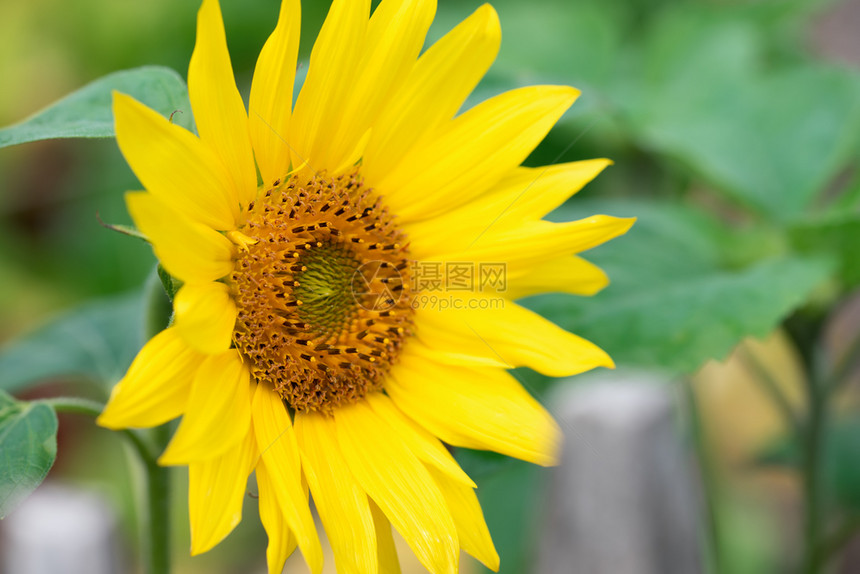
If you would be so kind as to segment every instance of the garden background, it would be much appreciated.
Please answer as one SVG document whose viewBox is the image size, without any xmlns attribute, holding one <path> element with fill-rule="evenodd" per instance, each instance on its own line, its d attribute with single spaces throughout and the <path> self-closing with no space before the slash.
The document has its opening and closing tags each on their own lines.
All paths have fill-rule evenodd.
<svg viewBox="0 0 860 574">
<path fill-rule="evenodd" d="M 853 572 L 860 562 L 860 547 L 851 551 L 850 539 L 860 523 L 860 404 L 856 378 L 860 301 L 853 293 L 860 281 L 860 36 L 860 3 L 828 1 L 501 0 L 495 3 L 504 33 L 499 59 L 465 106 L 510 88 L 541 83 L 574 85 L 583 95 L 526 163 L 533 166 L 606 156 L 616 163 L 552 216 L 561 221 L 598 213 L 639 218 L 629 234 L 585 255 L 607 271 L 612 284 L 596 297 L 540 296 L 528 306 L 606 349 L 626 373 L 643 368 L 664 378 L 678 399 L 678 431 L 702 480 L 702 551 L 709 572 L 737 574 L 793 571 L 809 561 L 810 519 L 816 548 L 833 541 L 836 571 Z M 0 187 L 0 388 L 24 400 L 69 393 L 103 400 L 142 343 L 141 286 L 151 278 L 155 260 L 147 244 L 105 229 L 98 221 L 129 225 L 122 192 L 139 187 L 112 139 L 62 139 L 12 146 L 26 130 L 0 130 Z M 169 94 L 180 94 L 194 40 L 197 1 L 110 2 L 106 0 L 33 0 L 0 4 L 0 126 L 13 124 L 90 82 L 116 71 L 154 65 L 177 69 L 179 77 L 151 70 Z M 462 451 L 456 456 L 475 480 L 506 573 L 531 572 L 547 471 L 498 456 Z M 56 463 L 48 479 L 101 489 L 116 506 L 131 554 L 136 544 L 135 470 L 118 435 L 96 428 L 89 417 L 61 415 Z M 189 558 L 184 476 L 178 470 L 173 512 L 176 572 L 237 572 L 264 561 L 265 538 L 253 499 L 246 504 L 244 521 L 225 542 L 201 558 Z M 222 2 L 236 80 L 246 99 L 256 55 L 277 20 L 277 1 Z M 480 2 L 441 0 L 428 44 L 471 13 Z M 304 2 L 300 59 L 305 61 L 327 10 L 326 2 Z M 550 402 L 553 382 L 528 371 L 516 373 L 536 395 Z M 726 365 L 716 365 L 747 337 L 753 337 Z M 287 567 L 302 569 L 301 558 L 293 557 Z"/>
</svg>

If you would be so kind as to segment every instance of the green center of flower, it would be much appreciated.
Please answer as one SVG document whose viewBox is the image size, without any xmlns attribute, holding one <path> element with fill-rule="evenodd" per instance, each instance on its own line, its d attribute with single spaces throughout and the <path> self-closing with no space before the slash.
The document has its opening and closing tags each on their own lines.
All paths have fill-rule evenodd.
<svg viewBox="0 0 860 574">
<path fill-rule="evenodd" d="M 246 358 L 258 383 L 271 384 L 296 411 L 319 411 L 328 413 L 338 406 L 354 402 L 382 386 L 383 380 L 409 333 L 412 316 L 409 270 L 404 236 L 378 199 L 362 186 L 357 174 L 335 178 L 320 176 L 305 178 L 293 177 L 265 192 L 251 207 L 241 233 L 256 241 L 241 252 L 231 279 L 239 312 L 234 335 L 236 345 Z"/>
<path fill-rule="evenodd" d="M 295 273 L 296 284 L 293 293 L 302 304 L 298 309 L 299 318 L 316 329 L 322 334 L 335 333 L 347 324 L 352 314 L 355 303 L 353 292 L 353 279 L 361 263 L 349 249 L 337 242 L 323 243 L 300 255 L 299 263 L 306 270 Z"/>
</svg>

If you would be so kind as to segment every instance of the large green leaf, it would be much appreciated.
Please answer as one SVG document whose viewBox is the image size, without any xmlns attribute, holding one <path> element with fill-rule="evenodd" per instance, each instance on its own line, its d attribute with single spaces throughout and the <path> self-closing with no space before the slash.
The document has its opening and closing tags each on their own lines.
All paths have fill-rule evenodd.
<svg viewBox="0 0 860 574">
<path fill-rule="evenodd" d="M 57 447 L 56 441 L 57 419 L 53 409 L 43 404 L 16 401 L 0 390 L 0 519 L 4 518 L 19 502 L 33 491 L 43 480 L 54 463 Z"/>
<path fill-rule="evenodd" d="M 113 384 L 120 378 L 143 343 L 143 311 L 141 294 L 134 294 L 93 302 L 59 317 L 52 322 L 30 334 L 13 341 L 0 350 L 0 388 L 11 392 L 53 377 L 73 377 Z"/>
<path fill-rule="evenodd" d="M 830 276 L 833 266 L 829 259 L 791 256 L 770 257 L 741 268 L 731 268 L 727 262 L 732 260 L 725 247 L 735 242 L 734 235 L 700 212 L 675 205 L 575 201 L 578 213 L 564 212 L 566 216 L 598 212 L 627 216 L 635 215 L 640 218 L 628 234 L 594 250 L 586 256 L 605 269 L 613 282 L 604 291 L 590 298 L 561 295 L 545 295 L 527 300 L 528 305 L 569 330 L 592 340 L 610 353 L 618 363 L 661 368 L 674 372 L 691 373 L 709 358 L 722 358 L 742 339 L 749 336 L 763 337 L 809 297 L 812 291 Z"/>
<path fill-rule="evenodd" d="M 819 65 L 798 65 L 790 69 L 766 71 L 763 39 L 753 23 L 738 19 L 709 18 L 708 10 L 693 13 L 677 12 L 668 17 L 652 30 L 642 52 L 642 60 L 637 67 L 638 78 L 626 79 L 615 95 L 641 145 L 680 160 L 722 192 L 762 214 L 783 221 L 802 215 L 813 199 L 820 193 L 853 155 L 860 137 L 860 77 L 856 72 Z"/>
<path fill-rule="evenodd" d="M 111 102 L 113 90 L 128 94 L 165 116 L 173 114 L 173 122 L 190 128 L 193 121 L 185 83 L 175 71 L 162 67 L 143 67 L 110 74 L 83 87 L 20 123 L 0 129 L 0 148 L 39 140 L 61 138 L 92 138 L 113 137 L 114 131 Z"/>
<path fill-rule="evenodd" d="M 544 10 L 536 10 L 532 4 L 514 0 L 493 4 L 498 7 L 504 34 L 496 69 L 515 78 L 520 85 L 540 83 L 568 83 L 582 90 L 585 102 L 578 102 L 576 107 L 586 108 L 600 97 L 600 93 L 617 69 L 626 20 L 631 18 L 629 7 L 602 1 L 581 1 L 555 0 L 547 3 Z M 574 114 L 584 111 L 573 109 Z"/>
</svg>

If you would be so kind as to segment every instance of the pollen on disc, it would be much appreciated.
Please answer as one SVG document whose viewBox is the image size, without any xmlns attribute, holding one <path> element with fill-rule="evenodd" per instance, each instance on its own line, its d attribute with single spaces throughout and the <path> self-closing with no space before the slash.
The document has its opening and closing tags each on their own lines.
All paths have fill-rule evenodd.
<svg viewBox="0 0 860 574">
<path fill-rule="evenodd" d="M 412 314 L 410 280 L 405 237 L 379 199 L 364 187 L 356 173 L 333 178 L 322 175 L 300 178 L 295 176 L 262 193 L 250 209 L 241 233 L 252 241 L 240 253 L 231 281 L 238 309 L 234 340 L 238 350 L 247 358 L 257 382 L 270 384 L 294 410 L 330 413 L 334 408 L 359 400 L 370 391 L 380 389 L 384 377 L 410 333 Z"/>
</svg>

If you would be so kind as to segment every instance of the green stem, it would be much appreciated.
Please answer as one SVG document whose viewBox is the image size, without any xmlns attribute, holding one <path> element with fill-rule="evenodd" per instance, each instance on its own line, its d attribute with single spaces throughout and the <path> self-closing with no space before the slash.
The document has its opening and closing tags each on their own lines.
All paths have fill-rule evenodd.
<svg viewBox="0 0 860 574">
<path fill-rule="evenodd" d="M 151 574 L 168 574 L 170 570 L 170 521 L 169 517 L 170 503 L 170 477 L 168 469 L 159 465 L 155 459 L 146 460 L 146 468 L 148 488 L 148 498 L 149 560 L 147 572 Z M 163 447 L 169 439 L 170 435 L 169 425 L 163 425 L 152 430 L 153 437 L 158 447 Z"/>
<path fill-rule="evenodd" d="M 86 415 L 94 418 L 99 416 L 103 410 L 105 405 L 97 401 L 87 399 L 72 397 L 56 397 L 37 401 L 51 407 L 57 412 Z M 143 461 L 155 460 L 152 449 L 138 433 L 128 429 L 126 429 L 120 432 L 128 439 L 138 453 Z"/>
<path fill-rule="evenodd" d="M 827 408 L 826 394 L 822 393 L 815 381 L 809 377 L 806 384 L 808 399 L 808 414 L 804 434 L 802 438 L 802 471 L 805 507 L 804 518 L 804 549 L 803 570 L 804 574 L 817 574 L 820 570 L 821 559 L 818 554 L 820 549 L 821 497 L 820 475 L 822 446 L 826 422 Z"/>
<path fill-rule="evenodd" d="M 74 397 L 53 397 L 55 398 L 44 399 L 37 401 L 51 407 L 58 412 L 77 414 L 81 414 L 96 417 L 102 412 L 105 405 L 97 401 Z"/>
<path fill-rule="evenodd" d="M 158 465 L 156 457 L 146 459 L 148 519 L 145 529 L 147 533 L 148 551 L 147 574 L 169 574 L 171 569 L 170 554 L 170 476 L 169 469 Z M 172 316 L 172 304 L 163 284 L 163 279 L 158 267 L 148 280 L 144 290 L 146 299 L 145 334 L 148 341 L 168 326 Z M 163 452 L 170 438 L 170 428 L 168 423 L 152 429 L 151 434 L 157 452 Z"/>
<path fill-rule="evenodd" d="M 718 477 L 707 444 L 697 397 L 691 381 L 686 381 L 684 387 L 690 423 L 690 431 L 693 441 L 700 471 L 705 501 L 705 508 L 707 524 L 706 535 L 708 539 L 709 553 L 712 574 L 722 574 L 722 539 L 718 513 Z"/>
</svg>

